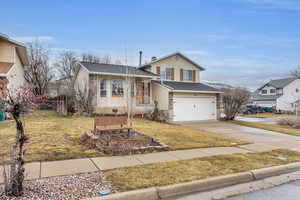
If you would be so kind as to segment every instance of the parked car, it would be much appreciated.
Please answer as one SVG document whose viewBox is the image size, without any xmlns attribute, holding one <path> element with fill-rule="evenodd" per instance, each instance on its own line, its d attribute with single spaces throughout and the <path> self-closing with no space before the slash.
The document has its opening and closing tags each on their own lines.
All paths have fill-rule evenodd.
<svg viewBox="0 0 300 200">
<path fill-rule="evenodd" d="M 266 112 L 266 109 L 264 107 L 253 105 L 248 105 L 244 107 L 243 112 L 245 114 L 253 114 Z"/>
</svg>

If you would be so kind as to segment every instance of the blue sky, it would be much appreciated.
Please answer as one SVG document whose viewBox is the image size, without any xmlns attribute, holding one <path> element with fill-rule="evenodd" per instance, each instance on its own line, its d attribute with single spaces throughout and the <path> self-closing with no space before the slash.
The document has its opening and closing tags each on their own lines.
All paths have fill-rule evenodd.
<svg viewBox="0 0 300 200">
<path fill-rule="evenodd" d="M 25 42 L 31 41 L 37 38 L 54 53 L 69 49 L 79 53 L 88 52 L 100 55 L 109 55 L 124 62 L 127 56 L 128 64 L 138 65 L 138 51 L 143 50 L 145 62 L 153 56 L 160 57 L 178 51 L 183 53 L 208 69 L 201 74 L 203 80 L 223 82 L 238 86 L 248 87 L 253 89 L 270 79 L 289 76 L 290 71 L 300 64 L 300 0 L 174 0 L 112 0 L 108 1 L 94 0 L 81 1 L 77 0 L 61 1 L 62 0 L 36 1 L 32 0 L 24 1 L 11 0 L 1 2 L 2 8 L 13 8 L 0 10 L 0 32 L 8 35 L 20 41 Z"/>
</svg>

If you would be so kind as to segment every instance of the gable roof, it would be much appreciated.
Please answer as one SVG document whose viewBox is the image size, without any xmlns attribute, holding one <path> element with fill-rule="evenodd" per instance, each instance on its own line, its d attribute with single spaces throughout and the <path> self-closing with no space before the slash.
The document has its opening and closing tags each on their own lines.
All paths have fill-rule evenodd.
<svg viewBox="0 0 300 200">
<path fill-rule="evenodd" d="M 80 62 L 78 63 L 89 71 L 89 73 L 99 74 L 108 75 L 114 75 L 125 76 L 128 74 L 129 76 L 140 77 L 147 77 L 152 78 L 158 75 L 155 74 L 147 71 L 145 71 L 132 66 L 119 65 L 113 64 L 96 63 L 86 62 Z"/>
<path fill-rule="evenodd" d="M 16 46 L 16 50 L 18 55 L 20 58 L 22 64 L 24 65 L 28 65 L 29 63 L 26 47 L 25 45 L 21 43 L 11 39 L 6 35 L 0 33 L 0 40 L 8 42 L 15 45 Z"/>
<path fill-rule="evenodd" d="M 259 94 L 259 90 L 257 90 L 251 94 L 251 100 L 260 101 L 276 101 L 277 98 L 281 96 L 281 94 L 273 95 L 263 95 Z"/>
<path fill-rule="evenodd" d="M 174 91 L 179 92 L 202 92 L 217 93 L 221 93 L 221 91 L 217 89 L 201 83 L 187 82 L 166 81 L 165 81 L 155 80 L 154 82 L 162 86 Z"/>
<path fill-rule="evenodd" d="M 266 86 L 267 85 L 269 85 L 275 87 L 277 89 L 281 89 L 283 88 L 298 78 L 290 77 L 288 78 L 280 79 L 276 79 L 272 80 L 265 84 L 261 87 L 260 86 L 259 90 Z"/>
<path fill-rule="evenodd" d="M 200 70 L 203 71 L 206 69 L 204 68 L 192 60 L 190 59 L 186 56 L 179 52 L 174 52 L 176 53 L 173 53 L 169 55 L 159 58 L 144 65 L 139 68 L 145 68 L 152 64 L 160 61 L 171 57 L 176 55 L 180 56 L 192 64 Z"/>
</svg>

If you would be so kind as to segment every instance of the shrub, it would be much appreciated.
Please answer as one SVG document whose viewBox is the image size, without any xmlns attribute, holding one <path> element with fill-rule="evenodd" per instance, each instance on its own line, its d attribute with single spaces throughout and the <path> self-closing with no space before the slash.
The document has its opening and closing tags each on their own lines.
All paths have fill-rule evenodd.
<svg viewBox="0 0 300 200">
<path fill-rule="evenodd" d="M 150 120 L 155 121 L 162 122 L 166 122 L 168 119 L 168 114 L 162 110 L 159 110 L 158 107 L 158 102 L 156 101 L 154 101 L 155 107 L 154 106 L 154 110 L 150 115 Z"/>
<path fill-rule="evenodd" d="M 290 126 L 294 128 L 300 128 L 300 120 L 284 119 L 280 119 L 277 123 L 277 124 L 286 126 Z"/>
</svg>

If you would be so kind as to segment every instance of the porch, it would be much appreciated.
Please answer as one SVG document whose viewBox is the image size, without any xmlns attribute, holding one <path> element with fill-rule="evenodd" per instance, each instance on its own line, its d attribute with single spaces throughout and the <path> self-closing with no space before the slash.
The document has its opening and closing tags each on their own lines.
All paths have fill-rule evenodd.
<svg viewBox="0 0 300 200">
<path fill-rule="evenodd" d="M 90 78 L 90 89 L 92 88 L 94 98 L 95 110 L 96 113 L 112 114 L 115 113 L 122 114 L 132 112 L 135 114 L 143 114 L 151 112 L 154 108 L 154 104 L 152 98 L 152 92 L 151 79 L 148 78 L 134 77 L 110 76 L 106 75 L 92 75 Z"/>
</svg>

